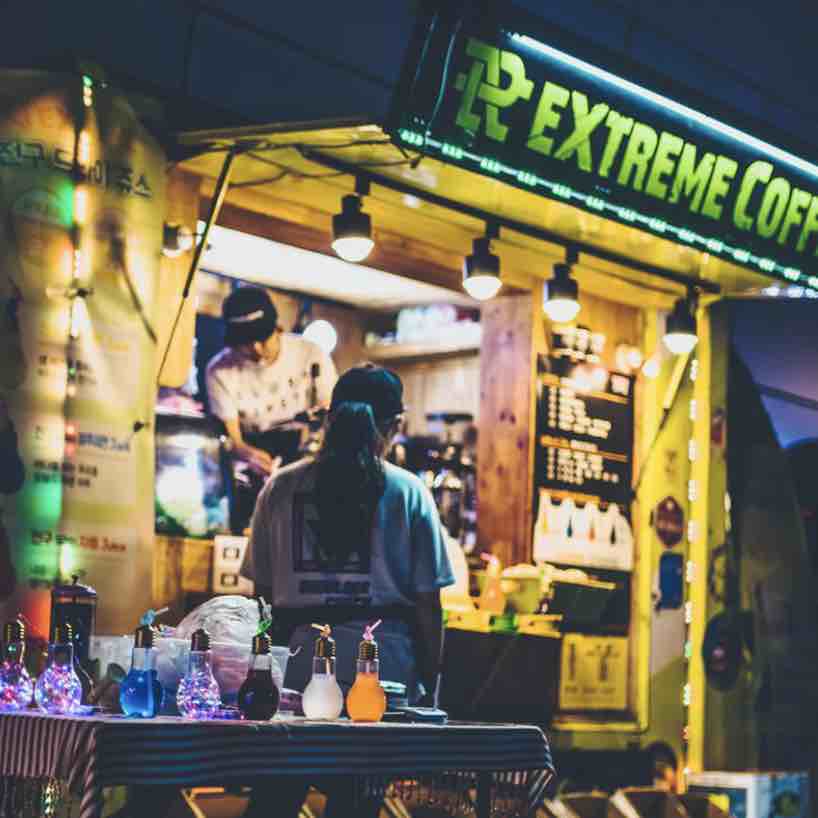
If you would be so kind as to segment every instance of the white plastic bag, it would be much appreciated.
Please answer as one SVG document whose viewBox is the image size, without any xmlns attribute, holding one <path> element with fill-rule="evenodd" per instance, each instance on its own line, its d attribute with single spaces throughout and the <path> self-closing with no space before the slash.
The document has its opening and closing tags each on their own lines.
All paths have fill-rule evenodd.
<svg viewBox="0 0 818 818">
<path fill-rule="evenodd" d="M 224 703 L 233 703 L 247 674 L 252 640 L 257 632 L 260 620 L 258 602 L 239 596 L 218 596 L 204 603 L 185 617 L 176 629 L 163 629 L 161 637 L 156 640 L 158 677 L 165 690 L 174 690 L 187 669 L 190 638 L 195 631 L 202 627 L 210 635 L 214 675 L 219 685 Z M 272 646 L 272 677 L 279 690 L 282 690 L 289 653 L 288 647 Z"/>
</svg>

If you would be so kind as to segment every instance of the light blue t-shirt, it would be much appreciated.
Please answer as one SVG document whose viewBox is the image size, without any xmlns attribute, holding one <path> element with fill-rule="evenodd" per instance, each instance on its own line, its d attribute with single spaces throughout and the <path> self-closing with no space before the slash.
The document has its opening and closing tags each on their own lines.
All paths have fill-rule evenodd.
<svg viewBox="0 0 818 818">
<path fill-rule="evenodd" d="M 354 549 L 341 570 L 327 571 L 319 564 L 317 544 L 318 512 L 313 493 L 317 468 L 314 460 L 304 460 L 280 470 L 267 483 L 258 498 L 253 518 L 250 542 L 241 573 L 260 584 L 272 587 L 273 608 L 301 608 L 337 605 L 390 606 L 414 607 L 418 594 L 430 593 L 455 583 L 435 503 L 422 481 L 407 471 L 384 461 L 385 491 L 376 508 L 370 546 Z M 415 670 L 409 628 L 404 622 L 385 623 L 379 631 L 382 678 L 408 683 L 411 692 Z M 353 655 L 366 614 L 362 613 L 362 622 L 334 630 L 338 651 L 338 681 L 351 680 L 355 661 L 346 669 L 345 655 Z M 310 658 L 316 633 L 306 626 L 297 630 L 294 641 L 306 656 L 291 660 L 287 685 L 301 686 L 305 672 L 303 659 Z"/>
</svg>

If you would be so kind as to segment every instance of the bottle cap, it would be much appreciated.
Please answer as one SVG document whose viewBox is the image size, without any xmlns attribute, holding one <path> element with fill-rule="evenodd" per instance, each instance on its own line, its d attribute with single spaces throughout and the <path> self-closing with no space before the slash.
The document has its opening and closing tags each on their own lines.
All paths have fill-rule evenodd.
<svg viewBox="0 0 818 818">
<path fill-rule="evenodd" d="M 60 624 L 54 625 L 52 629 L 51 642 L 53 644 L 73 644 L 73 629 L 70 623 Z"/>
<path fill-rule="evenodd" d="M 142 625 L 134 631 L 134 648 L 152 648 L 154 645 L 154 630 L 148 625 Z"/>
<path fill-rule="evenodd" d="M 371 662 L 378 660 L 378 644 L 373 640 L 363 640 L 359 643 L 358 654 L 358 660 Z"/>
<path fill-rule="evenodd" d="M 315 642 L 314 658 L 330 659 L 335 658 L 336 652 L 335 641 L 330 637 L 331 629 L 329 625 L 312 625 L 322 633 Z"/>
<path fill-rule="evenodd" d="M 25 625 L 21 620 L 17 619 L 12 621 L 6 622 L 3 629 L 3 637 L 2 641 L 6 646 L 10 643 L 24 641 L 25 637 Z"/>
<path fill-rule="evenodd" d="M 271 641 L 269 636 L 266 634 L 259 634 L 253 637 L 252 644 L 252 651 L 253 655 L 268 655 L 271 651 Z"/>
<path fill-rule="evenodd" d="M 206 630 L 202 629 L 198 629 L 192 634 L 191 641 L 191 651 L 202 652 L 210 651 L 210 637 Z"/>
</svg>

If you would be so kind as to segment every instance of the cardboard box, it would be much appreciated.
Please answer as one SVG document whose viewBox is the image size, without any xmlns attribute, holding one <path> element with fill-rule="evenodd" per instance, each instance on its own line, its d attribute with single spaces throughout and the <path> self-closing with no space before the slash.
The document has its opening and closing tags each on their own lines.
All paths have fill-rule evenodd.
<svg viewBox="0 0 818 818">
<path fill-rule="evenodd" d="M 564 711 L 623 711 L 627 709 L 627 699 L 629 647 L 627 637 L 584 636 L 580 634 L 567 634 L 563 637 L 559 695 L 559 710 Z"/>
<path fill-rule="evenodd" d="M 691 793 L 706 794 L 714 804 L 727 809 L 733 818 L 810 818 L 809 776 L 807 772 L 757 772 L 711 772 L 691 773 L 688 778 L 688 788 Z"/>
</svg>

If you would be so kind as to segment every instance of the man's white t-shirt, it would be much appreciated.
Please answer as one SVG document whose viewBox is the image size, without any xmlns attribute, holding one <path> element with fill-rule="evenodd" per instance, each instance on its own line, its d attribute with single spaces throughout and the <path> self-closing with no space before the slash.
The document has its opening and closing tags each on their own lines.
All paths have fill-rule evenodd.
<svg viewBox="0 0 818 818">
<path fill-rule="evenodd" d="M 296 335 L 284 334 L 281 339 L 281 351 L 275 362 L 254 361 L 233 348 L 225 348 L 209 362 L 206 372 L 206 382 L 211 413 L 223 421 L 239 420 L 242 432 L 267 432 L 275 425 L 311 408 L 311 393 L 313 382 L 311 371 L 314 364 L 319 365 L 319 374 L 316 380 L 317 400 L 319 405 L 329 405 L 333 388 L 337 379 L 337 371 L 331 358 L 317 345 Z"/>
</svg>

